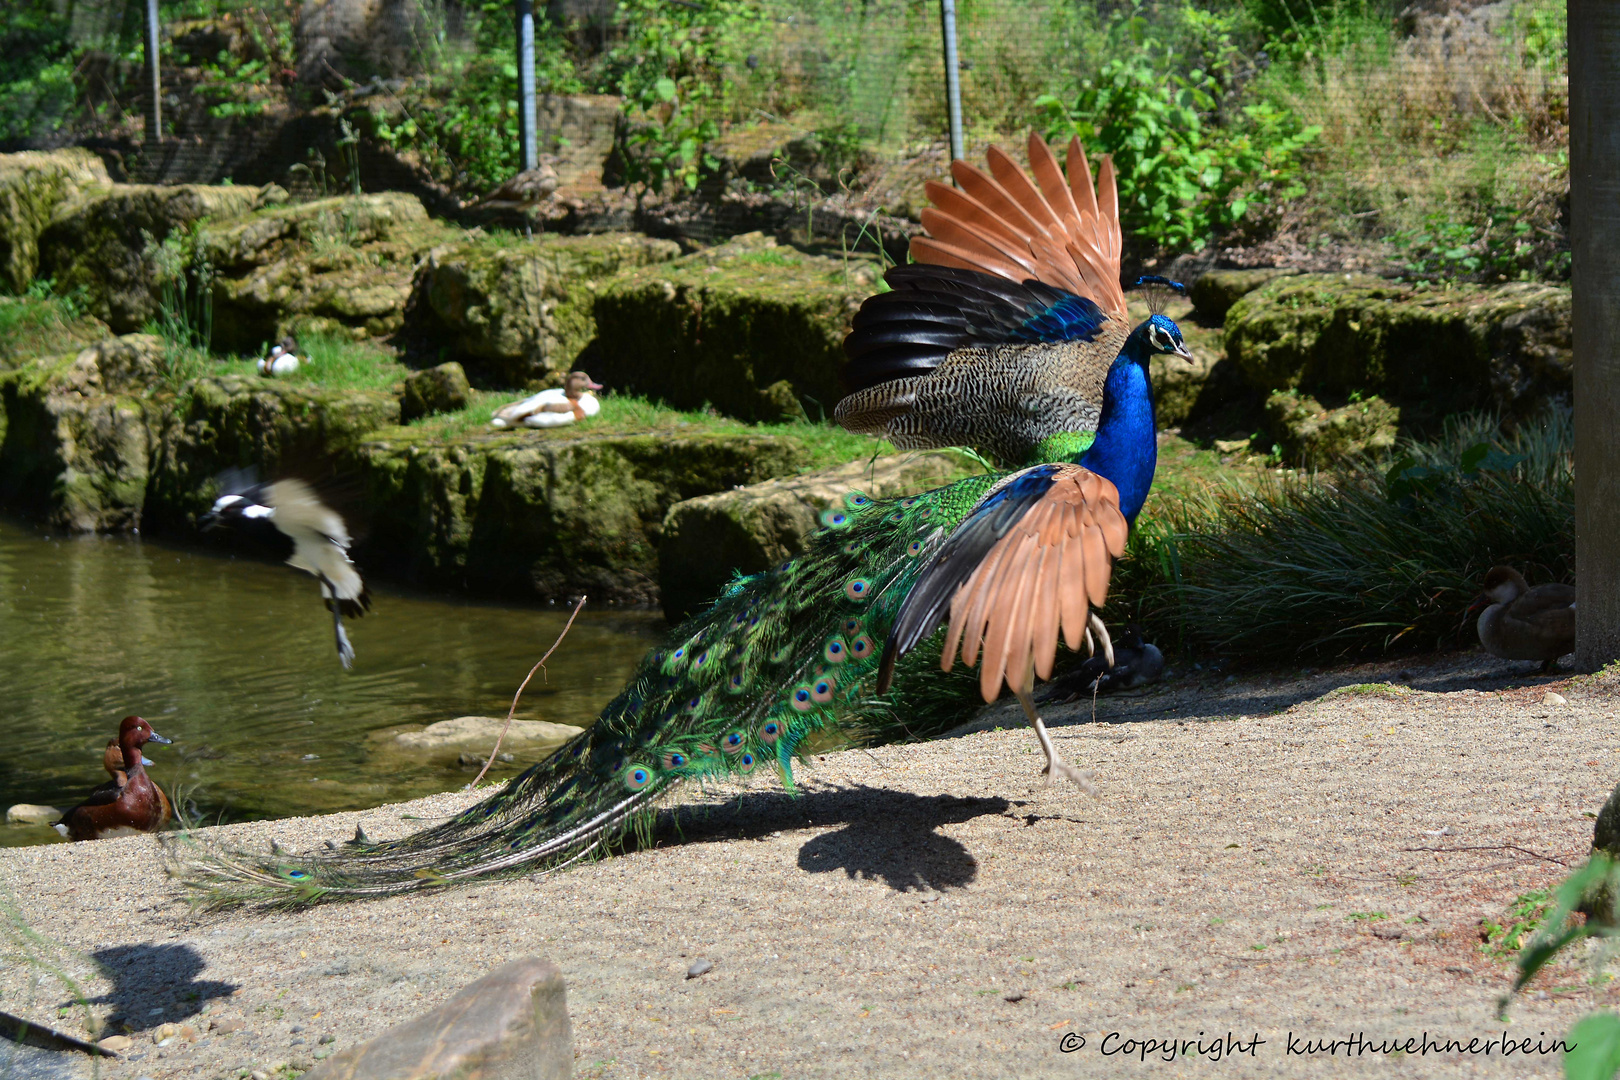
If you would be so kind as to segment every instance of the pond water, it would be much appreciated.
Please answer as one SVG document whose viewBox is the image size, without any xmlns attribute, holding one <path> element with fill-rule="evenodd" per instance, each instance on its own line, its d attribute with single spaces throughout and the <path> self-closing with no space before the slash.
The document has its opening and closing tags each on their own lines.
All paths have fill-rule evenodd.
<svg viewBox="0 0 1620 1080">
<path fill-rule="evenodd" d="M 0 518 L 0 700 L 10 733 L 0 765 L 0 808 L 23 802 L 68 807 L 106 779 L 100 760 L 123 715 L 140 714 L 175 745 L 147 747 L 151 776 L 167 790 L 185 789 L 205 819 L 241 820 L 356 809 L 460 787 L 476 774 L 442 755 L 429 760 L 402 752 L 392 738 L 402 730 L 464 715 L 504 716 L 519 682 L 562 630 L 568 610 L 504 605 L 408 591 L 373 582 L 374 612 L 345 623 L 358 655 L 352 672 L 341 669 L 315 580 L 285 566 L 127 537 L 52 535 Z M 652 611 L 593 610 L 588 604 L 561 646 L 525 691 L 518 717 L 584 725 L 612 698 L 665 626 Z M 58 835 L 46 826 L 0 826 L 0 846 L 53 842 Z M 529 763 L 522 753 L 493 775 L 509 776 Z"/>
</svg>

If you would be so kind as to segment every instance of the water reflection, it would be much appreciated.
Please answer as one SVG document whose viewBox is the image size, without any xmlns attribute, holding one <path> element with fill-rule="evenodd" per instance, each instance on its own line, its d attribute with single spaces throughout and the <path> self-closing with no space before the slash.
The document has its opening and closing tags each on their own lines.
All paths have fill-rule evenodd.
<svg viewBox="0 0 1620 1080">
<path fill-rule="evenodd" d="M 504 715 L 514 688 L 563 627 L 567 610 L 514 607 L 409 593 L 374 583 L 375 613 L 348 625 L 358 655 L 353 672 L 342 671 L 313 579 L 280 566 L 113 536 L 52 536 L 0 519 L 0 694 L 11 734 L 0 762 L 0 807 L 22 802 L 69 806 L 101 780 L 100 753 L 124 714 L 139 713 L 177 744 L 148 750 L 159 784 L 193 786 L 200 809 L 238 819 L 353 809 L 456 787 L 471 777 L 443 759 L 419 760 L 397 753 L 390 735 L 401 728 L 469 714 Z M 536 677 L 525 694 L 521 717 L 585 725 L 611 699 L 663 625 L 654 613 L 587 609 L 548 665 L 548 680 Z M 49 841 L 53 831 L 21 826 L 0 829 L 0 845 Z"/>
</svg>

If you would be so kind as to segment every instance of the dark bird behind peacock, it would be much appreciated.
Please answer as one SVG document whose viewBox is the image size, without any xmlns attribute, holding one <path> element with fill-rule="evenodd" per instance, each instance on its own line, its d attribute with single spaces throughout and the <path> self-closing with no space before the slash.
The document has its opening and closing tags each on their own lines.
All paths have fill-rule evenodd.
<svg viewBox="0 0 1620 1080">
<path fill-rule="evenodd" d="M 1051 149 L 1031 135 L 1029 176 L 998 148 L 989 151 L 989 172 L 954 161 L 955 188 L 933 182 L 911 265 L 888 271 L 890 290 L 865 301 L 845 344 L 851 393 L 836 409 L 839 423 L 913 449 L 967 445 L 1017 468 L 970 478 L 912 497 L 877 501 L 856 493 L 826 512 L 804 555 L 763 573 L 735 578 L 707 610 L 673 631 L 587 731 L 493 795 L 448 821 L 392 842 L 354 841 L 335 852 L 304 856 L 209 850 L 190 838 L 171 847 L 173 869 L 211 903 L 299 903 L 400 893 L 495 875 L 558 869 L 650 826 L 655 809 L 683 783 L 775 772 L 791 788 L 793 761 L 808 739 L 827 733 L 861 745 L 910 736 L 908 696 L 928 693 L 957 660 L 977 668 L 980 694 L 993 701 L 1005 684 L 1021 700 L 1046 754 L 1046 774 L 1084 782 L 1086 776 L 1057 757 L 1030 697 L 1036 678 L 1049 678 L 1060 638 L 1069 649 L 1112 648 L 1100 617 L 1112 569 L 1152 482 L 1157 450 L 1148 362 L 1155 352 L 1188 357 L 1178 327 L 1160 313 L 1131 328 L 1119 276 L 1122 241 L 1113 167 L 1104 157 L 1095 183 L 1079 141 L 1068 145 L 1066 174 Z"/>
</svg>

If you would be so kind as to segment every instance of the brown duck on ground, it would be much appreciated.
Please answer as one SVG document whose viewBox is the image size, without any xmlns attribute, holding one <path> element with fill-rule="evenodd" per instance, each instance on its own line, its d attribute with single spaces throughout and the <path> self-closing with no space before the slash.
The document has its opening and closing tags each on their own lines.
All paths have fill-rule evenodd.
<svg viewBox="0 0 1620 1080">
<path fill-rule="evenodd" d="M 559 185 L 559 178 L 550 161 L 543 158 L 534 169 L 521 172 L 504 183 L 474 205 L 481 208 L 520 209 L 540 204 L 552 197 Z"/>
<path fill-rule="evenodd" d="M 55 826 L 59 833 L 73 840 L 91 840 L 156 831 L 171 819 L 172 808 L 167 797 L 147 775 L 141 749 L 148 741 L 166 745 L 172 741 L 155 733 L 144 718 L 129 715 L 121 724 L 118 745 L 121 753 L 124 781 L 121 785 L 115 772 L 113 781 L 96 788 L 83 803 L 67 811 Z M 103 758 L 110 771 L 111 760 Z"/>
<path fill-rule="evenodd" d="M 602 385 L 594 382 L 584 371 L 573 371 L 566 376 L 563 387 L 545 390 L 521 401 L 504 406 L 494 413 L 491 423 L 496 427 L 507 427 L 521 424 L 531 427 L 547 427 L 562 426 L 597 415 L 601 408 L 600 402 L 591 391 L 602 390 Z"/>
<path fill-rule="evenodd" d="M 1541 661 L 1543 673 L 1552 671 L 1559 657 L 1573 651 L 1575 644 L 1575 588 L 1569 585 L 1545 584 L 1531 588 L 1519 572 L 1509 566 L 1495 566 L 1485 576 L 1482 592 L 1468 609 L 1469 616 L 1480 611 L 1476 629 L 1481 643 L 1489 654 L 1505 659 Z"/>
</svg>

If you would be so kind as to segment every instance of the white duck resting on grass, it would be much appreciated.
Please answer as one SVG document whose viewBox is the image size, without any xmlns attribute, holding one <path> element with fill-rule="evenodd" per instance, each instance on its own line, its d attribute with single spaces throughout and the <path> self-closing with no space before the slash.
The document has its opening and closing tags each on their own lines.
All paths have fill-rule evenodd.
<svg viewBox="0 0 1620 1080">
<path fill-rule="evenodd" d="M 601 407 L 600 402 L 591 391 L 603 390 L 602 385 L 594 383 L 584 371 L 574 371 L 567 375 L 562 388 L 548 389 L 523 400 L 503 407 L 495 412 L 491 422 L 497 429 L 521 424 L 536 428 L 562 426 L 597 415 Z"/>
<path fill-rule="evenodd" d="M 282 376 L 290 374 L 297 370 L 302 361 L 293 351 L 297 345 L 289 338 L 273 346 L 265 357 L 258 360 L 256 366 L 259 373 L 265 376 Z"/>
</svg>

